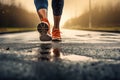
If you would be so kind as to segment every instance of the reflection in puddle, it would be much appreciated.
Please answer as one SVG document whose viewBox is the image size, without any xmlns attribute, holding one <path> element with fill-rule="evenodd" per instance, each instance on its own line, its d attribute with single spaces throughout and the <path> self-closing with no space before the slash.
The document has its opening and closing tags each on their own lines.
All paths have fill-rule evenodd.
<svg viewBox="0 0 120 80">
<path fill-rule="evenodd" d="M 57 59 L 60 58 L 60 49 L 59 51 L 60 47 L 59 49 L 59 43 L 55 42 L 56 43 L 53 42 L 51 43 L 46 43 L 40 44 L 40 48 L 38 50 L 38 61 L 52 61 Z"/>
<path fill-rule="evenodd" d="M 68 55 L 63 55 L 66 53 L 62 54 L 61 51 L 60 43 L 58 42 L 54 42 L 50 43 L 46 43 L 40 44 L 40 47 L 37 51 L 38 56 L 37 57 L 37 61 L 53 61 L 62 60 L 77 61 L 94 61 L 96 60 L 90 57 L 83 56 L 77 55 L 73 54 L 75 55 L 72 54 Z"/>
<path fill-rule="evenodd" d="M 62 61 L 60 60 L 65 61 L 85 61 L 83 62 L 88 61 L 97 61 L 91 57 L 82 56 L 70 53 L 69 54 L 67 53 L 62 53 L 62 49 L 61 51 L 62 47 L 61 49 L 62 46 L 60 44 L 62 43 L 57 42 L 53 42 L 51 43 L 46 43 L 38 44 L 36 48 L 35 46 L 33 49 L 33 46 L 31 51 L 31 47 L 29 48 L 24 48 L 25 50 L 22 49 L 22 52 L 21 50 L 19 51 L 15 51 L 8 47 L 9 48 L 3 49 L 1 47 L 0 51 L 1 53 L 5 52 L 3 53 L 9 54 L 14 53 L 12 54 L 16 56 L 17 54 L 17 58 L 18 58 L 30 61 Z"/>
<path fill-rule="evenodd" d="M 94 61 L 96 60 L 90 57 L 83 56 L 75 55 L 69 55 L 67 56 L 62 56 L 61 58 L 66 60 L 75 61 Z"/>
</svg>

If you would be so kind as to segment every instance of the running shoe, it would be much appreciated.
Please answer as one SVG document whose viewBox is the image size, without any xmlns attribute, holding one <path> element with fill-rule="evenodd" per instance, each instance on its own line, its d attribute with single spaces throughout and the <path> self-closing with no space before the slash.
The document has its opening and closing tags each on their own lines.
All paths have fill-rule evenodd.
<svg viewBox="0 0 120 80">
<path fill-rule="evenodd" d="M 43 19 L 42 20 L 40 24 L 38 24 L 37 29 L 40 34 L 40 40 L 43 41 L 51 41 L 52 39 L 50 31 L 50 26 L 49 21 L 45 18 Z"/>
<path fill-rule="evenodd" d="M 60 30 L 55 28 L 53 28 L 52 33 L 52 41 L 61 41 L 61 37 Z"/>
</svg>

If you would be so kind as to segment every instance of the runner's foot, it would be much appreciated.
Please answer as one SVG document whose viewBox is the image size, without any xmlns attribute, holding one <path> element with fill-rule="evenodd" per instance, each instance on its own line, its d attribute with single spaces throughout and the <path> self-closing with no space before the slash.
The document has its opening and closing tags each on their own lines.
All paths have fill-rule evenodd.
<svg viewBox="0 0 120 80">
<path fill-rule="evenodd" d="M 45 18 L 44 20 L 43 18 L 40 24 L 38 24 L 37 29 L 40 34 L 40 40 L 43 41 L 51 41 L 52 40 L 50 32 L 50 26 L 49 21 Z"/>
<path fill-rule="evenodd" d="M 60 30 L 55 28 L 53 28 L 52 33 L 52 41 L 61 41 L 61 37 Z"/>
</svg>

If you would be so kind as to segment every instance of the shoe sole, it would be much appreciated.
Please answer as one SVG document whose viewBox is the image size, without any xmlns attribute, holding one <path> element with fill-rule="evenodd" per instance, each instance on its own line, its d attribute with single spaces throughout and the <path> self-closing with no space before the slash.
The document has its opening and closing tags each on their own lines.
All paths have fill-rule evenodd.
<svg viewBox="0 0 120 80">
<path fill-rule="evenodd" d="M 57 42 L 61 42 L 63 40 L 59 39 L 52 39 L 52 41 Z"/>
<path fill-rule="evenodd" d="M 40 34 L 40 40 L 43 41 L 51 41 L 52 40 L 51 36 L 49 36 L 47 32 L 48 32 L 49 29 L 47 24 L 42 22 L 42 23 L 39 24 L 37 28 L 37 29 Z"/>
</svg>

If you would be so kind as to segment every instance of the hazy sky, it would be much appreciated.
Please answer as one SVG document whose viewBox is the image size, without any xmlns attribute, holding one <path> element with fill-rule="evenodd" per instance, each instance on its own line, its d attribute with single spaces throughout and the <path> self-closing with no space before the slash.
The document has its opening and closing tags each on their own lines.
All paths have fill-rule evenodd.
<svg viewBox="0 0 120 80">
<path fill-rule="evenodd" d="M 89 0 L 65 0 L 64 8 L 63 13 L 62 19 L 61 23 L 63 24 L 64 22 L 70 18 L 79 16 L 81 14 L 85 11 L 89 9 L 88 5 L 89 7 Z M 30 11 L 35 12 L 36 12 L 35 5 L 34 4 L 34 0 L 15 0 L 17 4 L 18 3 L 21 3 L 23 7 Z M 115 3 L 117 3 L 119 1 L 120 3 L 120 0 L 91 0 L 92 2 L 92 6 L 97 5 L 106 5 L 110 3 L 110 2 Z M 49 11 L 48 9 L 49 20 L 53 23 L 52 11 L 51 6 L 51 1 L 53 0 L 48 0 L 49 2 Z"/>
</svg>

